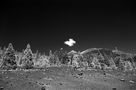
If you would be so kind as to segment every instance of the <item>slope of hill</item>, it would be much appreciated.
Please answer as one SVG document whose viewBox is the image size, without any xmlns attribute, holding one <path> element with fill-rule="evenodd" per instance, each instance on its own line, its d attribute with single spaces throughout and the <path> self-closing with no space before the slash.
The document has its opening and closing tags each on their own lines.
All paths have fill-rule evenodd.
<svg viewBox="0 0 136 90">
<path fill-rule="evenodd" d="M 135 68 L 135 63 L 136 63 L 134 58 L 135 56 L 135 55 L 130 53 L 126 53 L 122 51 L 110 50 L 111 49 L 101 48 L 91 48 L 86 50 L 82 52 L 81 51 L 81 55 L 83 55 L 83 57 L 89 60 L 90 60 L 91 64 L 92 63 L 94 58 L 97 58 L 100 64 L 104 64 L 109 67 L 111 68 L 115 67 L 114 68 L 124 69 L 129 67 L 130 68 L 131 66 L 131 70 L 133 68 Z"/>
<path fill-rule="evenodd" d="M 22 70 L 4 71 L 0 71 L 0 90 L 136 90 L 136 80 L 135 76 L 130 73 L 125 73 L 116 71 L 112 71 L 108 72 L 108 70 L 105 75 L 100 71 L 88 70 L 82 71 L 74 70 L 70 67 L 64 66 L 66 67 L 61 66 L 63 67 L 50 67 L 45 69 L 39 70 L 41 69 L 35 70 Z"/>
</svg>

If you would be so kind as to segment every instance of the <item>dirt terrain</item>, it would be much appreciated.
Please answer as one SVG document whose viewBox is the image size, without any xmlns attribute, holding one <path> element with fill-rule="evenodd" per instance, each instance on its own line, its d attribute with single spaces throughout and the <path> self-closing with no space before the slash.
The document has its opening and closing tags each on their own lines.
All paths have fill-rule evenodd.
<svg viewBox="0 0 136 90">
<path fill-rule="evenodd" d="M 0 90 L 136 90 L 136 73 L 134 72 L 129 72 L 111 71 L 107 71 L 103 72 L 102 70 L 94 70 L 90 69 L 86 70 L 75 70 L 70 67 L 63 66 L 61 67 L 50 67 L 45 69 L 23 70 L 11 70 L 7 71 L 1 70 L 0 73 Z"/>
</svg>

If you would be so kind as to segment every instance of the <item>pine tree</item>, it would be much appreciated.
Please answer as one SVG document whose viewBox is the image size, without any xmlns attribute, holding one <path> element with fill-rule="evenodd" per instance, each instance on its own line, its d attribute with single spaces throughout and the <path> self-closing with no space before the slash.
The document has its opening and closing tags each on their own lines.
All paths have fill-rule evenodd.
<svg viewBox="0 0 136 90">
<path fill-rule="evenodd" d="M 50 49 L 49 56 L 49 61 L 50 65 L 55 65 L 57 60 L 56 61 L 57 58 L 52 52 Z"/>
<path fill-rule="evenodd" d="M 9 43 L 8 47 L 5 51 L 3 58 L 3 63 L 2 68 L 5 69 L 15 69 L 17 67 L 16 60 L 14 59 L 16 59 L 15 55 L 15 51 L 13 47 L 12 43 Z"/>
<path fill-rule="evenodd" d="M 68 64 L 69 60 L 67 53 L 65 50 L 64 51 L 62 47 L 61 49 L 55 52 L 54 54 L 58 59 L 57 63 L 62 64 Z"/>
<path fill-rule="evenodd" d="M 0 68 L 2 64 L 2 59 L 3 61 L 2 57 L 3 55 L 2 54 L 3 52 L 0 46 Z"/>
<path fill-rule="evenodd" d="M 27 44 L 27 46 L 23 53 L 22 64 L 22 66 L 26 69 L 34 68 L 33 67 L 34 64 L 33 59 L 33 54 L 31 49 L 30 44 Z"/>
<path fill-rule="evenodd" d="M 58 52 L 57 54 L 59 59 L 59 62 L 62 64 L 68 64 L 69 60 L 68 57 L 67 52 L 62 49 L 64 48 L 61 48 Z"/>
</svg>

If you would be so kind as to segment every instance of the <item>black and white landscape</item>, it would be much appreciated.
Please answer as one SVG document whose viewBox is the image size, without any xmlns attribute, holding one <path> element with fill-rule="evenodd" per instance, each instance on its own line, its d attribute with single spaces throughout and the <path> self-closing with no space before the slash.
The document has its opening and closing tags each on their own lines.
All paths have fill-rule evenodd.
<svg viewBox="0 0 136 90">
<path fill-rule="evenodd" d="M 95 0 L 91 1 L 83 0 L 30 0 L 3 0 L 3 2 L 0 2 L 0 90 L 136 90 L 136 24 L 136 13 L 135 4 L 133 1 L 119 0 L 115 1 L 111 0 L 100 0 L 102 1 Z"/>
<path fill-rule="evenodd" d="M 15 51 L 12 44 L 10 43 L 7 48 L 4 48 L 0 50 L 0 90 L 135 90 L 136 88 L 136 54 L 126 53 L 117 49 L 113 50 L 101 48 L 92 48 L 85 50 L 81 52 L 72 50 L 73 51 L 68 52 L 61 48 L 60 50 L 56 50 L 55 52 L 50 51 L 48 55 L 42 54 L 38 53 L 40 52 L 33 53 L 29 44 L 27 45 L 26 49 L 21 52 L 19 52 Z"/>
</svg>

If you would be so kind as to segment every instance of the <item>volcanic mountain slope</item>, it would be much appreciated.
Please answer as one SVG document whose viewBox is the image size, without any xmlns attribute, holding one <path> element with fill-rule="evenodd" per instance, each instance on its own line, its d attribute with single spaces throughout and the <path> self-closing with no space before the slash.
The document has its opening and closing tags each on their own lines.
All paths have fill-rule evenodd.
<svg viewBox="0 0 136 90">
<path fill-rule="evenodd" d="M 88 49 L 82 52 L 81 51 L 81 55 L 83 55 L 83 56 L 86 60 L 90 60 L 90 62 L 92 62 L 94 57 L 96 57 L 101 65 L 102 63 L 109 67 L 114 68 L 112 67 L 117 68 L 117 67 L 119 68 L 122 64 L 123 66 L 128 65 L 129 62 L 130 64 L 134 69 L 135 67 L 135 63 L 136 63 L 134 58 L 135 56 L 134 54 L 128 53 L 122 52 L 124 51 L 113 50 L 102 48 L 90 48 L 92 49 Z"/>
<path fill-rule="evenodd" d="M 60 67 L 50 67 L 45 69 L 39 70 L 41 69 L 33 70 L 24 70 L 4 71 L 0 71 L 0 90 L 136 90 L 136 82 L 135 84 L 136 79 L 134 75 L 136 73 L 127 73 L 115 71 L 106 72 L 106 74 L 103 74 L 103 71 L 89 70 L 80 71 L 76 70 L 73 70 L 72 67 L 64 66 Z"/>
</svg>

